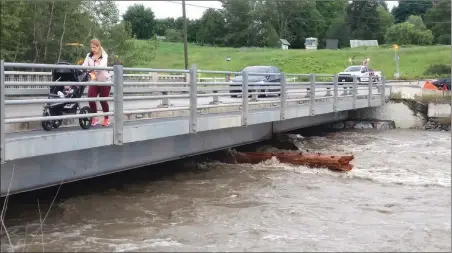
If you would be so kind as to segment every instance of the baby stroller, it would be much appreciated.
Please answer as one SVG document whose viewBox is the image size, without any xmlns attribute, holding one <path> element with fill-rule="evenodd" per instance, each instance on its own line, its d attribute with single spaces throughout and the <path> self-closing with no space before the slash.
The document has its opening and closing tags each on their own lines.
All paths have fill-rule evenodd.
<svg viewBox="0 0 452 253">
<path fill-rule="evenodd" d="M 87 106 L 80 108 L 79 102 L 54 102 L 50 103 L 45 103 L 43 110 L 43 116 L 60 116 L 64 114 L 86 114 L 90 113 L 90 108 Z M 54 69 L 52 72 L 52 82 L 87 82 L 91 80 L 90 76 L 86 70 L 66 69 Z M 44 130 L 49 131 L 53 128 L 57 128 L 62 125 L 63 120 L 50 120 L 48 121 L 42 121 L 41 125 Z M 61 98 L 58 94 L 60 92 L 64 92 L 64 86 L 50 86 L 48 98 L 50 99 Z M 67 98 L 81 98 L 86 86 L 70 86 L 73 91 Z M 91 118 L 80 118 L 79 121 L 80 126 L 84 129 L 90 128 L 91 124 Z M 58 62 L 57 65 L 70 65 L 68 62 Z"/>
</svg>

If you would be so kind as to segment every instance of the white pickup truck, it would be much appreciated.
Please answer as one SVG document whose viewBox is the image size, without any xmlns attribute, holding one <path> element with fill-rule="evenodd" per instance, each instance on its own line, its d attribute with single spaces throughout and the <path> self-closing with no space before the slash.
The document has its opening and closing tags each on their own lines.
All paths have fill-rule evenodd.
<svg viewBox="0 0 452 253">
<path fill-rule="evenodd" d="M 381 77 L 381 72 L 370 69 L 366 66 L 363 66 L 357 65 L 355 66 L 350 66 L 346 68 L 343 72 L 338 73 L 339 76 L 338 79 L 339 82 L 353 82 L 353 76 L 357 76 L 357 81 L 360 82 L 369 82 L 369 78 L 372 78 L 373 81 L 380 81 Z"/>
</svg>

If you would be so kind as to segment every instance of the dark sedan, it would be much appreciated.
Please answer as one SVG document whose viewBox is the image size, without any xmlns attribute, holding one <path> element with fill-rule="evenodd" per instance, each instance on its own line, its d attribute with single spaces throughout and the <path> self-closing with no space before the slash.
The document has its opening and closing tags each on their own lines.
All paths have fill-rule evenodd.
<svg viewBox="0 0 452 253">
<path fill-rule="evenodd" d="M 263 74 L 258 76 L 256 75 L 248 75 L 248 83 L 261 83 L 263 84 L 248 84 L 249 89 L 248 92 L 256 92 L 256 90 L 250 88 L 254 86 L 258 86 L 263 87 L 258 91 L 263 92 L 280 92 L 280 89 L 265 89 L 265 86 L 269 86 L 263 83 L 276 82 L 273 86 L 280 86 L 279 82 L 281 77 L 281 71 L 277 67 L 271 66 L 248 66 L 241 71 L 246 71 L 249 73 L 261 73 Z M 230 93 L 241 93 L 242 82 L 243 78 L 241 74 L 232 78 L 231 82 L 230 87 L 237 87 L 237 90 L 230 90 Z M 237 95 L 231 95 L 231 97 L 237 97 Z"/>
</svg>

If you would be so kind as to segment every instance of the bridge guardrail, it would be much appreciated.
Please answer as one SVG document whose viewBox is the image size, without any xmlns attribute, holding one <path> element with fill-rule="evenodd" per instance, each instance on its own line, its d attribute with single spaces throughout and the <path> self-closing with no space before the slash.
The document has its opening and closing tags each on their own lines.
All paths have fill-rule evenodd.
<svg viewBox="0 0 452 253">
<path fill-rule="evenodd" d="M 246 127 L 250 106 L 268 104 L 273 105 L 279 103 L 281 120 L 285 119 L 286 109 L 289 103 L 294 102 L 302 104 L 309 103 L 310 115 L 316 115 L 315 106 L 318 101 L 332 98 L 334 111 L 336 111 L 338 101 L 344 99 L 351 99 L 355 108 L 359 93 L 363 89 L 367 90 L 366 96 L 371 106 L 371 100 L 376 96 L 380 96 L 384 102 L 385 90 L 385 80 L 378 82 L 359 83 L 355 75 L 352 82 L 339 82 L 339 75 L 315 74 L 298 74 L 274 73 L 282 76 L 278 82 L 249 82 L 249 76 L 270 75 L 266 73 L 251 73 L 245 72 L 239 73 L 227 71 L 198 70 L 194 64 L 189 70 L 174 69 L 126 68 L 120 65 L 105 68 L 70 65 L 7 63 L 1 61 L 0 70 L 0 124 L 1 162 L 5 161 L 5 124 L 38 121 L 50 121 L 108 116 L 114 116 L 113 125 L 114 145 L 122 145 L 122 136 L 125 119 L 123 115 L 185 110 L 188 111 L 190 133 L 196 133 L 199 110 L 217 107 L 238 107 L 241 112 L 242 125 Z M 113 80 L 106 82 L 58 82 L 44 81 L 37 84 L 47 87 L 58 85 L 72 85 L 85 86 L 94 85 L 110 86 L 114 89 L 113 97 L 101 98 L 67 98 L 29 99 L 21 100 L 7 99 L 6 89 L 7 85 L 26 86 L 34 82 L 17 82 L 5 81 L 5 67 L 28 68 L 99 70 L 109 70 L 115 73 Z M 5 118 L 5 105 L 18 105 L 60 102 L 87 102 L 90 101 L 113 101 L 114 112 L 64 115 L 19 118 Z M 149 72 L 147 73 L 165 72 L 189 74 L 190 79 L 186 82 L 156 82 L 150 81 L 140 82 L 124 80 L 124 71 Z M 197 73 L 216 74 L 242 74 L 242 82 L 198 82 Z M 124 101 L 160 100 L 161 104 L 157 108 L 124 110 Z M 124 90 L 131 86 L 143 86 L 151 92 L 161 92 L 163 95 L 156 95 L 126 96 Z M 189 98 L 188 106 L 172 106 L 169 99 Z M 223 96 L 236 96 L 241 96 L 241 102 L 222 103 L 219 98 Z M 270 100 L 259 100 L 260 95 L 279 95 L 279 98 Z M 198 104 L 198 98 L 213 97 L 209 104 Z M 170 94 L 170 92 L 183 92 L 183 94 Z M 340 86 L 344 89 L 343 93 L 339 93 Z M 290 77 L 293 82 L 287 82 Z M 378 92 L 372 92 L 375 87 Z M 297 96 L 304 93 L 304 97 Z"/>
</svg>

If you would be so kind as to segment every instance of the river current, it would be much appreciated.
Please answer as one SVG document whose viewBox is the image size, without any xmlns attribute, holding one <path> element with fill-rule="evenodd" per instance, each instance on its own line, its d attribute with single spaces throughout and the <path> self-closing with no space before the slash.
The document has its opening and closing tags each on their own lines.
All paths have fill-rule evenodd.
<svg viewBox="0 0 452 253">
<path fill-rule="evenodd" d="M 41 191 L 12 196 L 8 202 L 5 222 L 10 240 L 3 230 L 1 235 L 2 251 L 43 251 L 47 252 L 82 251 L 286 251 L 451 251 L 451 133 L 396 129 L 384 131 L 372 130 L 356 130 L 332 133 L 325 136 L 304 138 L 299 144 L 300 149 L 336 154 L 353 153 L 355 157 L 353 170 L 346 173 L 282 164 L 272 160 L 258 165 L 184 161 L 164 164 L 62 186 L 47 216 L 45 216 L 58 187 Z M 40 217 L 46 219 L 40 232 Z"/>
</svg>

